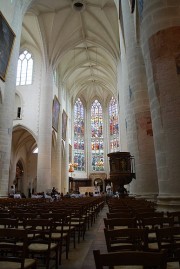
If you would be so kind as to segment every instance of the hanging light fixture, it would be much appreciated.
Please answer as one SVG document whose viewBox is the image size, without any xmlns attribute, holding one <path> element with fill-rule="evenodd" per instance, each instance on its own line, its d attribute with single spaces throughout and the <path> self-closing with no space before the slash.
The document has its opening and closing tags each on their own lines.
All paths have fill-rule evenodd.
<svg viewBox="0 0 180 269">
<path fill-rule="evenodd" d="M 74 166 L 71 162 L 69 165 L 69 171 L 70 173 L 74 172 Z"/>
</svg>

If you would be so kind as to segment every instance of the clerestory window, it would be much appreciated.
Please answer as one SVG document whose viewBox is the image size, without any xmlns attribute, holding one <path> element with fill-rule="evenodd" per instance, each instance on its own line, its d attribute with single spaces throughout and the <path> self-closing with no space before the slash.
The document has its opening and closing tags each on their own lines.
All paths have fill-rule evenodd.
<svg viewBox="0 0 180 269">
<path fill-rule="evenodd" d="M 118 109 L 117 100 L 113 97 L 112 97 L 109 104 L 109 123 L 110 141 L 110 152 L 114 152 L 119 150 L 120 146 L 119 139 L 119 132 L 118 115 Z"/>
<path fill-rule="evenodd" d="M 33 65 L 33 61 L 31 53 L 30 53 L 26 50 L 24 50 L 23 53 L 20 54 L 18 61 L 17 72 L 16 83 L 17 87 L 19 85 L 28 85 L 32 84 L 32 79 Z"/>
<path fill-rule="evenodd" d="M 78 98 L 75 103 L 74 108 L 74 170 L 80 171 L 84 171 L 85 169 L 85 152 L 84 133 L 84 108 L 80 98 Z"/>
</svg>

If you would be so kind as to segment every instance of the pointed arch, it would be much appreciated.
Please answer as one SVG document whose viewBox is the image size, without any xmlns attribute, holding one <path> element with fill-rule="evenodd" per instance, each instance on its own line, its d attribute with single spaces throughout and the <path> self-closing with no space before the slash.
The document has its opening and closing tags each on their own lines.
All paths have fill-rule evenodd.
<svg viewBox="0 0 180 269">
<path fill-rule="evenodd" d="M 34 154 L 34 151 L 38 146 L 37 140 L 35 135 L 31 130 L 26 127 L 22 125 L 19 124 L 13 127 L 12 136 L 11 159 L 10 176 L 10 185 L 12 181 L 13 185 L 17 185 L 16 190 L 17 190 L 23 193 L 27 196 L 29 196 L 31 191 L 32 194 L 32 189 L 36 190 L 36 184 L 35 180 L 37 176 L 37 164 L 38 154 Z M 17 179 L 16 173 L 17 169 L 17 166 L 18 162 L 21 169 L 22 167 L 23 174 Z"/>
</svg>

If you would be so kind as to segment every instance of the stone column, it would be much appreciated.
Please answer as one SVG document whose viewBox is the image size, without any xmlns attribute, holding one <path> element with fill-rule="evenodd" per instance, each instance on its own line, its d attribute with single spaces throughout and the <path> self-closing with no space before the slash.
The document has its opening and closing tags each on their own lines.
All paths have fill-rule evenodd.
<svg viewBox="0 0 180 269">
<path fill-rule="evenodd" d="M 6 196 L 8 193 L 10 159 L 11 151 L 12 132 L 13 122 L 13 116 L 15 96 L 16 82 L 16 78 L 17 62 L 19 54 L 20 41 L 22 22 L 22 12 L 21 8 L 20 1 L 16 1 L 14 4 L 15 8 L 11 18 L 8 13 L 8 7 L 9 3 L 7 3 L 7 10 L 4 7 L 3 14 L 7 19 L 10 26 L 16 35 L 9 63 L 5 80 L 5 82 L 0 81 L 0 97 L 1 95 L 0 102 L 0 196 Z"/>
<path fill-rule="evenodd" d="M 51 184 L 51 158 L 52 136 L 52 113 L 53 91 L 53 73 L 52 66 L 46 66 L 42 72 L 42 79 L 41 90 L 40 103 L 39 124 L 38 147 L 38 154 L 37 177 L 37 192 L 41 192 L 43 191 L 45 192 L 52 187 Z"/>
<path fill-rule="evenodd" d="M 180 191 L 179 177 L 180 171 L 179 159 L 180 145 L 180 70 L 179 65 L 180 53 L 180 17 L 178 12 L 180 8 L 180 1 L 172 1 L 158 1 L 155 6 L 149 1 L 145 2 L 143 8 L 141 11 L 141 32 L 144 58 L 146 59 L 146 69 L 148 73 L 148 87 L 152 116 L 156 156 L 159 190 L 158 204 L 179 205 Z"/>
<path fill-rule="evenodd" d="M 147 197 L 153 197 L 158 194 L 157 174 L 156 169 L 153 135 L 151 120 L 151 116 L 148 97 L 147 85 L 147 81 L 142 53 L 136 30 L 137 25 L 136 24 L 135 15 L 130 13 L 130 10 L 128 1 L 121 1 L 122 5 L 122 9 L 124 30 L 124 38 L 125 50 L 124 50 L 127 66 L 129 86 L 124 88 L 125 111 L 128 150 L 131 155 L 135 157 L 136 167 L 136 180 L 133 179 L 130 185 L 130 191 L 131 193 Z"/>
</svg>

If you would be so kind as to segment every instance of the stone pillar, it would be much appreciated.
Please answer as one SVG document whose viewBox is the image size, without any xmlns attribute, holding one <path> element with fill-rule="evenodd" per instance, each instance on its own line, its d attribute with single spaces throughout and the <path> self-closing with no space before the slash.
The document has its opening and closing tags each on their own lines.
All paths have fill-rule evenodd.
<svg viewBox="0 0 180 269">
<path fill-rule="evenodd" d="M 42 79 L 41 90 L 40 103 L 39 124 L 38 147 L 38 154 L 37 177 L 37 192 L 41 192 L 43 191 L 45 192 L 52 187 L 51 184 L 51 158 L 52 136 L 52 113 L 53 91 L 53 73 L 52 66 L 48 66 L 43 70 Z"/>
<path fill-rule="evenodd" d="M 0 94 L 1 98 L 0 107 L 0 196 L 7 196 L 9 187 L 9 171 L 10 163 L 11 147 L 12 133 L 13 121 L 14 103 L 15 99 L 16 79 L 17 62 L 19 54 L 20 41 L 22 22 L 22 12 L 21 8 L 20 1 L 16 1 L 14 11 L 10 17 L 7 10 L 7 13 L 5 8 L 3 11 L 3 14 L 7 19 L 10 26 L 16 35 L 7 71 L 5 82 L 0 81 Z M 7 9 L 8 11 L 9 3 L 5 3 L 7 4 Z"/>
<path fill-rule="evenodd" d="M 156 86 L 156 92 L 157 98 L 160 108 L 159 114 L 160 120 L 159 130 L 156 128 L 156 143 L 157 155 L 158 171 L 160 191 L 160 196 L 180 196 L 180 190 L 179 178 L 180 172 L 179 157 L 180 149 L 180 90 L 179 92 L 180 84 L 180 52 L 179 48 L 180 44 L 180 27 L 172 27 L 159 32 L 150 38 L 149 42 L 150 52 L 152 63 L 154 82 Z"/>
<path fill-rule="evenodd" d="M 147 81 L 142 53 L 136 30 L 137 25 L 135 19 L 134 14 L 131 15 L 128 1 L 121 1 L 122 5 L 122 9 L 124 30 L 124 38 L 125 48 L 124 52 L 127 64 L 128 78 L 129 85 L 126 84 L 126 88 L 124 90 L 125 109 L 127 141 L 128 149 L 131 155 L 135 157 L 136 169 L 136 180 L 133 179 L 130 185 L 130 191 L 131 193 L 147 197 L 153 197 L 158 194 L 157 174 L 156 169 L 153 135 L 151 120 L 151 116 L 148 97 L 147 85 Z"/>
<path fill-rule="evenodd" d="M 180 187 L 179 180 L 180 168 L 179 163 L 180 141 L 180 74 L 179 70 L 180 46 L 180 26 L 179 28 L 180 18 L 178 11 L 180 8 L 180 1 L 172 1 L 158 1 L 156 5 L 152 5 L 151 1 L 144 2 L 143 10 L 141 10 L 141 32 L 144 58 L 146 65 L 146 71 L 148 74 L 148 86 L 149 96 L 152 114 L 152 119 L 155 147 L 157 167 L 159 190 L 158 203 L 163 206 L 163 204 L 174 205 L 180 205 Z"/>
</svg>

